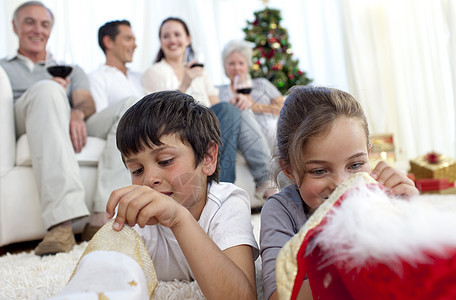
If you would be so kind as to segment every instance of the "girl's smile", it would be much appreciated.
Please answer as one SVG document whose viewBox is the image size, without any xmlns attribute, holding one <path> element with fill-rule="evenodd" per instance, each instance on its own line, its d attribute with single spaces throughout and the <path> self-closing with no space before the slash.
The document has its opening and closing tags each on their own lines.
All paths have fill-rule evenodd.
<svg viewBox="0 0 456 300">
<path fill-rule="evenodd" d="M 324 132 L 310 139 L 303 149 L 303 154 L 306 172 L 301 182 L 297 182 L 298 187 L 302 198 L 312 211 L 319 207 L 331 194 L 335 190 L 337 186 L 353 174 L 362 171 L 370 173 L 366 133 L 358 119 L 341 116 L 334 120 L 333 124 Z"/>
</svg>

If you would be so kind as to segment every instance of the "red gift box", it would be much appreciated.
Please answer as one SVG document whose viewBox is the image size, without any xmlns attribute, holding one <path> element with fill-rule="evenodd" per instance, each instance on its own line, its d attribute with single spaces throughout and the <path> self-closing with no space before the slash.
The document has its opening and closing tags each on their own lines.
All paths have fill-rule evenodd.
<svg viewBox="0 0 456 300">
<path fill-rule="evenodd" d="M 434 191 L 446 189 L 453 187 L 454 187 L 454 182 L 450 183 L 448 179 L 446 178 L 434 179 L 430 178 L 427 178 L 423 179 L 419 179 L 415 181 L 415 185 L 420 192 L 427 191 Z"/>
</svg>

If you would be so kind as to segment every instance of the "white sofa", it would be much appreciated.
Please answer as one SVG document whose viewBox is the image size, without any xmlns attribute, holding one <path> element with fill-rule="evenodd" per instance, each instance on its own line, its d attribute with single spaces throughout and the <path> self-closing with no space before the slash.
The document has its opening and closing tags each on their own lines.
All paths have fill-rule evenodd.
<svg viewBox="0 0 456 300">
<path fill-rule="evenodd" d="M 0 246 L 12 243 L 39 239 L 43 237 L 46 231 L 41 218 L 41 212 L 34 174 L 32 169 L 29 149 L 26 135 L 22 135 L 16 142 L 12 92 L 8 77 L 0 66 Z M 80 175 L 86 191 L 85 200 L 89 208 L 92 207 L 92 197 L 95 187 L 97 172 L 97 162 L 105 141 L 94 137 L 89 137 L 87 144 L 81 153 L 77 155 L 80 167 Z M 87 217 L 74 222 L 74 232 L 80 232 L 87 221 Z"/>
<path fill-rule="evenodd" d="M 19 242 L 41 239 L 46 231 L 41 218 L 41 212 L 36 184 L 31 162 L 26 134 L 16 139 L 13 106 L 13 100 L 11 88 L 8 78 L 4 71 L 0 66 L 0 247 L 9 244 Z M 105 140 L 89 136 L 87 144 L 77 157 L 80 167 L 80 175 L 85 188 L 85 200 L 88 207 L 92 207 L 92 196 L 95 189 L 96 182 L 98 158 L 103 148 Z M 236 184 L 247 191 L 254 202 L 253 197 L 255 189 L 253 180 L 244 161 L 239 154 L 236 169 Z M 73 228 L 75 233 L 80 233 L 88 218 L 83 218 L 74 222 Z"/>
</svg>

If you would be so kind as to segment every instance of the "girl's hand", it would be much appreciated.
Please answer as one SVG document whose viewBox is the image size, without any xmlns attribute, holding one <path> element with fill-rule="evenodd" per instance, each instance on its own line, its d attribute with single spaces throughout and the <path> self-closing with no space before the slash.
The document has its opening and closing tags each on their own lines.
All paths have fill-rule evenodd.
<svg viewBox="0 0 456 300">
<path fill-rule="evenodd" d="M 403 173 L 390 166 L 384 161 L 380 161 L 377 165 L 372 172 L 371 176 L 378 182 L 391 190 L 394 195 L 399 195 L 407 197 L 417 196 L 419 192 L 416 188 L 413 181 L 410 179 Z"/>
<path fill-rule="evenodd" d="M 180 89 L 183 92 L 187 91 L 187 90 L 191 84 L 191 83 L 195 78 L 203 75 L 204 69 L 201 67 L 195 67 L 191 68 L 191 67 L 195 62 L 196 64 L 196 60 L 192 60 L 194 61 L 189 62 L 185 69 L 184 77 L 183 77 Z"/>
<path fill-rule="evenodd" d="M 235 97 L 230 100 L 230 102 L 236 106 L 241 110 L 243 110 L 251 108 L 253 106 L 254 102 L 251 96 L 250 95 L 242 94 L 236 94 Z"/>
<path fill-rule="evenodd" d="M 121 230 L 125 223 L 131 226 L 138 224 L 141 228 L 147 225 L 154 225 L 159 223 L 172 229 L 179 221 L 183 214 L 189 211 L 181 205 L 168 196 L 152 189 L 151 187 L 133 185 L 116 190 L 112 192 L 108 201 L 106 210 L 108 214 L 108 218 L 112 218 L 115 214 L 115 209 L 118 204 L 117 215 L 113 227 L 117 231 Z"/>
</svg>

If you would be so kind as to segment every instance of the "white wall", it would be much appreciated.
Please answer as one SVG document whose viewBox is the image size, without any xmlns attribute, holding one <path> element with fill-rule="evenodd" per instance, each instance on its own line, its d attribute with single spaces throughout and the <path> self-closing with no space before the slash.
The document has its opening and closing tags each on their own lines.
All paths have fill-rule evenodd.
<svg viewBox="0 0 456 300">
<path fill-rule="evenodd" d="M 282 10 L 282 26 L 288 31 L 294 57 L 299 59 L 301 69 L 314 79 L 313 84 L 334 87 L 350 92 L 362 103 L 373 133 L 393 132 L 403 160 L 434 150 L 456 158 L 456 40 L 455 3 L 450 0 L 269 0 L 269 7 Z M 158 50 L 158 29 L 162 20 L 170 16 L 182 17 L 189 24 L 194 46 L 204 52 L 205 65 L 215 84 L 227 83 L 220 59 L 220 53 L 225 43 L 232 39 L 245 37 L 242 29 L 247 25 L 246 20 L 253 21 L 253 12 L 264 8 L 263 1 L 255 0 L 42 0 L 55 12 L 56 22 L 49 44 L 49 49 L 55 56 L 80 65 L 89 73 L 105 60 L 97 42 L 97 30 L 104 22 L 116 19 L 127 19 L 131 21 L 138 45 L 131 68 L 141 71 L 145 70 L 152 62 Z M 13 11 L 24 0 L 0 0 L 0 58 L 17 50 L 17 40 L 12 31 L 11 22 Z"/>
</svg>

